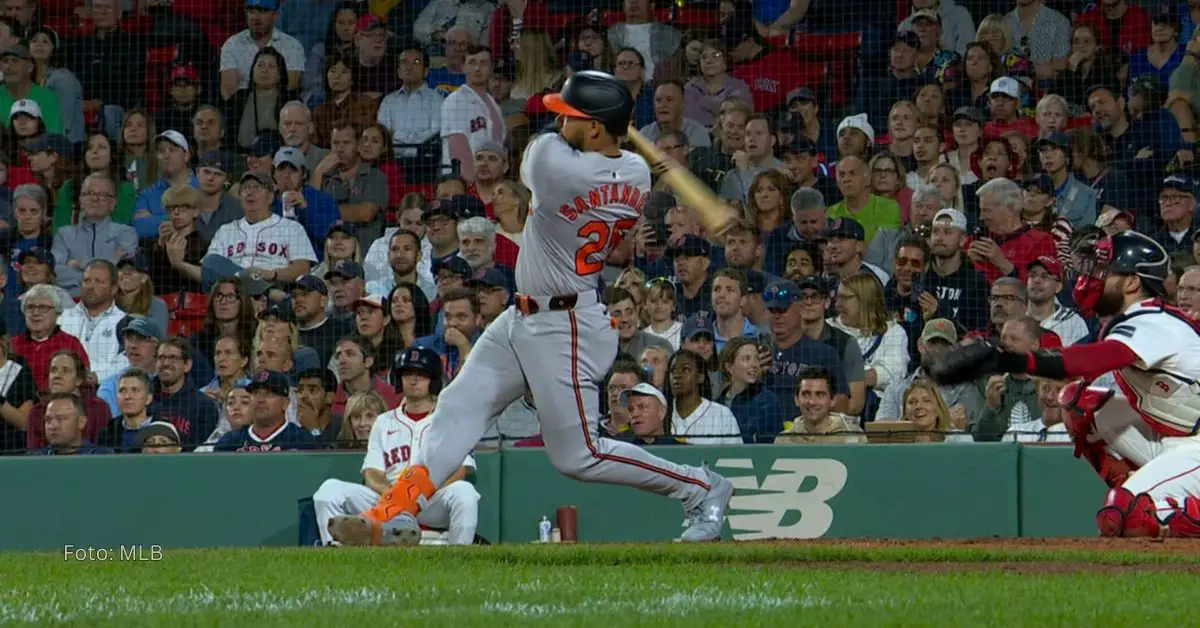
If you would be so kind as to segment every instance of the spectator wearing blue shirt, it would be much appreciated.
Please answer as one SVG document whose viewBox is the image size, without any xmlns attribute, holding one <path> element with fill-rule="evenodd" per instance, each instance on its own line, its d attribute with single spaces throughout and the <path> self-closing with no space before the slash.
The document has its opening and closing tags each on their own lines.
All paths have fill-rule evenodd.
<svg viewBox="0 0 1200 628">
<path fill-rule="evenodd" d="M 1136 121 L 1126 113 L 1126 100 L 1119 89 L 1111 86 L 1100 85 L 1092 88 L 1087 95 L 1087 104 L 1100 134 L 1113 148 L 1113 163 L 1133 180 L 1158 180 L 1165 174 L 1167 165 L 1184 146 L 1179 126 L 1169 111 L 1160 108 L 1147 110 Z M 1132 207 L 1152 206 L 1150 198 L 1132 199 Z M 1152 198 L 1152 187 L 1149 191 Z"/>
<path fill-rule="evenodd" d="M 215 452 L 276 452 L 280 451 L 317 448 L 318 444 L 312 435 L 297 424 L 289 422 L 286 417 L 290 402 L 290 386 L 288 376 L 278 371 L 262 371 L 254 376 L 246 387 L 253 399 L 250 423 L 240 429 L 228 432 L 220 438 L 214 447 Z"/>
<path fill-rule="evenodd" d="M 122 452 L 136 451 L 142 430 L 153 423 L 154 418 L 149 412 L 153 397 L 153 384 L 151 374 L 140 368 L 132 367 L 114 376 L 117 381 L 117 409 L 113 414 L 113 419 L 98 433 L 97 440 L 100 445 Z"/>
<path fill-rule="evenodd" d="M 190 145 L 182 133 L 174 130 L 167 130 L 156 136 L 153 143 L 162 178 L 142 190 L 136 199 L 132 224 L 140 239 L 156 239 L 159 234 L 159 227 L 165 218 L 165 212 L 162 202 L 162 195 L 173 185 L 189 185 L 200 190 L 200 183 L 189 166 L 191 155 Z"/>
<path fill-rule="evenodd" d="M 723 268 L 716 273 L 711 283 L 711 302 L 714 315 L 713 338 L 717 352 L 722 351 L 728 341 L 740 336 L 756 336 L 759 330 L 744 314 L 742 307 L 748 288 L 746 275 L 743 271 L 731 268 Z"/>
<path fill-rule="evenodd" d="M 441 356 L 444 366 L 446 379 L 450 380 L 455 376 L 481 334 L 481 318 L 478 300 L 472 291 L 464 288 L 450 290 L 442 293 L 441 313 L 444 317 L 444 331 L 439 335 L 427 336 L 416 340 L 414 344 L 432 349 Z"/>
<path fill-rule="evenodd" d="M 100 447 L 83 438 L 83 432 L 87 422 L 86 410 L 79 396 L 73 392 L 50 393 L 47 399 L 44 421 L 44 434 L 48 446 L 37 451 L 41 455 L 77 455 L 113 453 L 111 449 Z"/>
<path fill-rule="evenodd" d="M 324 259 L 324 243 L 329 230 L 340 218 L 339 207 L 331 195 L 308 184 L 308 174 L 305 156 L 297 147 L 282 147 L 275 154 L 273 160 L 273 177 L 276 188 L 276 196 L 272 208 L 273 213 L 297 221 L 309 235 L 319 259 Z"/>
<path fill-rule="evenodd" d="M 845 372 L 836 351 L 830 346 L 805 334 L 802 310 L 802 297 L 799 287 L 792 281 L 781 281 L 769 285 L 764 293 L 765 307 L 769 313 L 772 345 L 769 349 L 769 373 L 765 378 L 766 387 L 774 393 L 784 407 L 784 416 L 791 417 L 798 414 L 793 395 L 796 385 L 796 378 L 802 369 L 811 366 L 824 366 L 834 375 L 835 410 L 844 412 L 849 406 L 849 391 Z"/>
<path fill-rule="evenodd" d="M 1149 78 L 1156 83 L 1164 86 L 1168 84 L 1171 74 L 1182 62 L 1186 55 L 1186 46 L 1177 39 L 1181 29 L 1180 16 L 1173 7 L 1164 4 L 1150 17 L 1150 44 L 1147 48 L 1133 51 L 1129 57 L 1128 78 L 1131 83 L 1140 78 Z M 1165 57 L 1165 62 L 1160 64 L 1150 59 L 1151 53 L 1160 58 Z"/>
<path fill-rule="evenodd" d="M 466 54 L 470 47 L 476 44 L 475 39 L 471 31 L 463 27 L 451 27 L 444 35 L 444 42 L 445 46 L 443 67 L 430 70 L 426 78 L 427 85 L 443 96 L 447 96 L 466 83 L 464 68 Z"/>
<path fill-rule="evenodd" d="M 117 330 L 124 350 L 117 357 L 119 368 L 115 369 L 115 374 L 100 382 L 96 395 L 108 405 L 114 417 L 122 413 L 118 406 L 118 384 L 123 373 L 131 367 L 139 368 L 153 376 L 156 370 L 156 358 L 157 346 L 163 335 L 161 328 L 146 318 L 128 317 L 118 325 Z M 123 322 L 125 324 L 124 329 L 120 329 Z"/>
<path fill-rule="evenodd" d="M 788 418 L 777 396 L 763 385 L 763 373 L 760 362 L 758 341 L 755 337 L 741 336 L 730 340 L 719 354 L 718 363 L 724 376 L 725 386 L 715 400 L 729 408 L 738 422 L 745 444 L 774 442 L 775 435 L 783 431 L 785 422 Z"/>
<path fill-rule="evenodd" d="M 1097 215 L 1097 202 L 1095 190 L 1074 176 L 1071 169 L 1071 141 L 1065 132 L 1055 132 L 1035 143 L 1040 163 L 1045 174 L 1041 176 L 1049 179 L 1051 193 L 1055 199 L 1057 214 L 1069 220 L 1074 230 L 1095 223 Z"/>
<path fill-rule="evenodd" d="M 782 277 L 785 273 L 787 257 L 795 247 L 808 247 L 815 252 L 817 240 L 828 226 L 827 202 L 822 192 L 811 187 L 802 187 L 794 192 L 790 200 L 791 220 L 785 222 L 770 233 L 766 238 L 763 262 L 763 271 L 769 275 Z"/>
</svg>

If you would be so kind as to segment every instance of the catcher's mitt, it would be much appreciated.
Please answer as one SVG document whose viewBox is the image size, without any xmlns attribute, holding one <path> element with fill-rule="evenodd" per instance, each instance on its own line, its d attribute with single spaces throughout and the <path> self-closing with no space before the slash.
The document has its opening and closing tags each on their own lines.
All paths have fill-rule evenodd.
<svg viewBox="0 0 1200 628">
<path fill-rule="evenodd" d="M 940 385 L 952 385 L 975 380 L 982 376 L 999 372 L 999 361 L 1003 353 L 997 346 L 986 342 L 977 342 L 956 347 L 934 361 L 928 370 L 932 378 Z"/>
</svg>

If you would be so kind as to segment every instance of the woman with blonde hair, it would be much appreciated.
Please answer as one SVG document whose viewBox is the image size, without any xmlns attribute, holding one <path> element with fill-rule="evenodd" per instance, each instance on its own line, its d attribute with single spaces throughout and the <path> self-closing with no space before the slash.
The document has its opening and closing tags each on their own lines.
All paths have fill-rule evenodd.
<svg viewBox="0 0 1200 628">
<path fill-rule="evenodd" d="M 778 227 L 791 220 L 789 204 L 793 189 L 790 179 L 778 170 L 767 170 L 756 175 L 748 191 L 745 215 L 756 224 L 764 239 Z"/>
<path fill-rule="evenodd" d="M 492 201 L 493 212 L 497 222 L 496 234 L 505 237 L 519 247 L 522 242 L 522 235 L 528 216 L 531 199 L 531 193 L 527 187 L 518 181 L 510 179 L 504 179 L 497 184 Z"/>
<path fill-rule="evenodd" d="M 309 273 L 323 279 L 338 261 L 349 261 L 361 264 L 362 260 L 361 246 L 358 239 L 348 226 L 339 222 L 332 226 L 326 235 L 324 245 L 324 258 L 320 264 Z"/>
<path fill-rule="evenodd" d="M 916 378 L 903 395 L 903 420 L 912 422 L 915 433 L 914 442 L 945 442 L 947 433 L 953 430 L 949 410 L 932 382 L 924 378 Z"/>
<path fill-rule="evenodd" d="M 950 207 L 957 209 L 966 213 L 965 203 L 959 171 L 950 163 L 941 163 L 932 168 L 925 182 L 935 187 L 941 192 L 943 198 Z"/>
<path fill-rule="evenodd" d="M 1017 48 L 1015 39 L 1004 15 L 1000 14 L 989 14 L 979 24 L 976 34 L 976 40 L 988 43 L 999 59 L 1000 63 L 999 74 L 1012 76 L 1016 78 L 1029 77 L 1034 76 L 1034 68 L 1028 56 Z"/>
<path fill-rule="evenodd" d="M 883 287 L 876 276 L 869 272 L 862 272 L 843 279 L 837 288 L 835 309 L 838 315 L 826 321 L 833 326 L 844 331 L 857 342 L 862 352 L 865 371 L 865 383 L 868 390 L 864 416 L 868 420 L 872 420 L 879 403 L 879 397 L 893 381 L 903 378 L 908 374 L 909 353 L 907 336 L 903 328 L 888 316 L 884 300 Z"/>
<path fill-rule="evenodd" d="M 738 99 L 731 99 L 723 102 L 718 109 L 716 120 L 713 126 L 713 147 L 718 149 L 722 152 L 732 155 L 734 151 L 741 150 L 743 146 L 746 122 L 753 113 L 753 109 L 746 103 Z"/>
<path fill-rule="evenodd" d="M 118 270 L 117 292 L 115 298 L 116 305 L 128 315 L 147 318 L 165 333 L 168 326 L 168 311 L 165 301 L 155 295 L 154 285 L 145 259 L 139 254 L 133 254 L 120 259 L 116 266 Z"/>
<path fill-rule="evenodd" d="M 681 341 L 682 322 L 677 319 L 677 294 L 674 286 L 668 279 L 660 277 L 646 282 L 645 301 L 642 312 L 647 319 L 645 331 L 650 334 L 666 340 L 671 346 L 673 351 L 678 351 Z"/>
<path fill-rule="evenodd" d="M 388 411 L 387 405 L 381 396 L 373 391 L 365 391 L 352 394 L 347 401 L 340 430 L 337 436 L 337 445 L 339 449 L 361 450 L 366 449 L 369 436 L 376 420 L 381 415 Z"/>
<path fill-rule="evenodd" d="M 643 326 L 645 322 L 645 314 L 644 307 L 647 293 L 646 282 L 646 276 L 640 269 L 631 266 L 622 270 L 614 282 L 614 286 L 624 289 L 629 292 L 633 299 L 635 306 L 642 310 Z"/>
<path fill-rule="evenodd" d="M 553 44 L 550 37 L 545 31 L 531 29 L 522 31 L 518 44 L 513 51 L 516 58 L 516 76 L 511 93 L 511 98 L 525 100 L 537 94 L 557 89 L 566 78 L 564 68 L 557 62 Z"/>
</svg>

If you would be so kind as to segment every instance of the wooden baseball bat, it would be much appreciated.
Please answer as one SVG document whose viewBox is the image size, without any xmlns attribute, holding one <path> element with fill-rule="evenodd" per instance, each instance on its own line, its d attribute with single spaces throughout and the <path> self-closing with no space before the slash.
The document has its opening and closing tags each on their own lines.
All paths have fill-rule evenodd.
<svg viewBox="0 0 1200 628">
<path fill-rule="evenodd" d="M 683 204 L 698 211 L 710 236 L 721 235 L 738 217 L 737 212 L 717 197 L 715 193 L 684 166 L 669 157 L 652 142 L 631 125 L 627 135 L 628 139 L 650 164 L 652 171 L 657 172 Z"/>
</svg>

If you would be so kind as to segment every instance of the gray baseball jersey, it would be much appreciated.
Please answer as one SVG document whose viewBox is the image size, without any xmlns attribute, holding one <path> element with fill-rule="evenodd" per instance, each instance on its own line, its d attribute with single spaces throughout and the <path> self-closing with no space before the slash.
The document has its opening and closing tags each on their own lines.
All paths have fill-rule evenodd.
<svg viewBox="0 0 1200 628">
<path fill-rule="evenodd" d="M 557 133 L 548 133 L 532 139 L 522 162 L 521 176 L 532 195 L 530 214 L 522 236 L 523 240 L 515 271 L 518 292 L 535 296 L 558 296 L 594 290 L 609 253 L 637 223 L 651 188 L 650 170 L 643 157 L 624 150 L 619 157 L 609 157 L 599 153 L 577 151 Z"/>
</svg>

